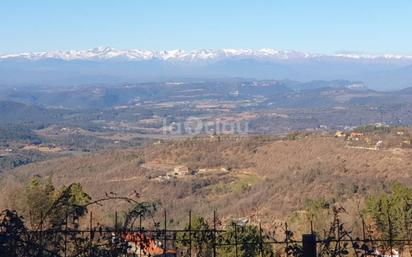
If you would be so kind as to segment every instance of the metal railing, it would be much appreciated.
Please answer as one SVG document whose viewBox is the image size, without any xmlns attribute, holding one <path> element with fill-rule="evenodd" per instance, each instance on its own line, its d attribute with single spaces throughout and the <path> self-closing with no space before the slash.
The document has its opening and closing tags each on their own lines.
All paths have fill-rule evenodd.
<svg viewBox="0 0 412 257">
<path fill-rule="evenodd" d="M 207 228 L 198 228 L 193 224 L 192 213 L 188 213 L 188 225 L 182 229 L 169 228 L 170 221 L 165 210 L 163 222 L 155 222 L 153 228 L 145 228 L 140 217 L 138 226 L 124 227 L 119 224 L 117 211 L 115 214 L 113 226 L 94 225 L 93 213 L 89 211 L 89 222 L 88 226 L 73 225 L 66 214 L 65 223 L 58 227 L 45 228 L 42 222 L 36 225 L 31 224 L 25 229 L 24 225 L 11 227 L 0 227 L 0 257 L 7 256 L 54 256 L 58 257 L 81 256 L 146 256 L 223 257 L 227 256 L 236 257 L 294 256 L 299 257 L 332 256 L 394 256 L 399 255 L 399 251 L 412 247 L 411 239 L 395 238 L 391 230 L 388 234 L 389 238 L 374 238 L 366 231 L 364 222 L 362 220 L 362 237 L 355 237 L 349 232 L 344 229 L 338 218 L 334 219 L 329 230 L 324 232 L 322 236 L 314 231 L 311 223 L 311 233 L 302 235 L 298 240 L 286 222 L 282 228 L 275 231 L 263 231 L 261 223 L 250 225 L 233 222 L 228 226 L 222 226 L 215 212 Z M 245 238 L 246 228 L 254 228 L 253 232 Z M 127 238 L 133 236 L 140 239 L 132 241 Z M 246 255 L 253 253 L 253 256 Z"/>
</svg>

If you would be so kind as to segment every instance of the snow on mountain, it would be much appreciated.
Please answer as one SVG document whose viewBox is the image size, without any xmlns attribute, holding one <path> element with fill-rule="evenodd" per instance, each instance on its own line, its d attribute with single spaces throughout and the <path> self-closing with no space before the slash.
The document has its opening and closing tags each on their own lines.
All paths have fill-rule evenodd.
<svg viewBox="0 0 412 257">
<path fill-rule="evenodd" d="M 228 58 L 248 58 L 268 60 L 292 60 L 299 59 L 322 58 L 352 59 L 356 60 L 360 59 L 371 60 L 379 59 L 390 60 L 411 60 L 412 56 L 387 54 L 383 55 L 359 54 L 348 53 L 327 55 L 307 53 L 296 51 L 287 51 L 271 49 L 249 50 L 251 49 L 232 49 L 210 50 L 209 49 L 189 51 L 181 50 L 157 51 L 140 50 L 136 49 L 126 50 L 119 50 L 108 47 L 99 47 L 94 49 L 82 50 L 58 51 L 12 54 L 0 55 L 0 59 L 18 59 L 37 60 L 48 59 L 77 60 L 131 60 L 129 61 L 148 60 L 179 61 L 197 61 L 218 60 Z"/>
</svg>

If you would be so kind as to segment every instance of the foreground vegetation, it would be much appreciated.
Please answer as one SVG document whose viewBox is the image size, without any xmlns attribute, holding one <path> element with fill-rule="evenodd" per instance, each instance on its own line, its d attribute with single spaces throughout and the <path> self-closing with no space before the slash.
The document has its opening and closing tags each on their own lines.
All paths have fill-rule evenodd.
<svg viewBox="0 0 412 257">
<path fill-rule="evenodd" d="M 162 234 L 165 228 L 155 218 L 160 203 L 142 201 L 137 191 L 132 197 L 122 197 L 112 192 L 106 194 L 103 198 L 94 200 L 84 191 L 81 185 L 77 183 L 61 188 L 55 188 L 49 179 L 32 179 L 24 188 L 22 192 L 16 192 L 20 195 L 18 211 L 4 210 L 0 217 L 0 256 L 124 256 L 131 252 L 131 245 L 124 235 L 134 230 L 135 223 L 144 220 L 147 227 L 140 227 L 137 231 L 149 233 L 160 242 L 168 238 L 167 248 L 175 248 L 177 256 L 188 256 L 205 257 L 216 256 L 229 257 L 280 256 L 286 253 L 290 256 L 301 256 L 302 252 L 299 235 L 291 231 L 287 226 L 270 232 L 263 232 L 260 224 L 249 224 L 234 220 L 223 221 L 216 218 L 209 220 L 202 216 L 193 217 L 183 230 L 175 230 Z M 306 214 L 313 223 L 315 229 L 311 231 L 321 240 L 319 256 L 365 256 L 377 250 L 384 251 L 395 249 L 401 251 L 410 251 L 412 211 L 412 189 L 400 184 L 394 184 L 389 192 L 373 196 L 369 196 L 361 208 L 360 216 L 362 220 L 363 234 L 348 228 L 347 224 L 343 222 L 342 215 L 348 211 L 339 206 L 320 199 L 315 199 L 307 203 Z M 115 201 L 126 201 L 128 208 L 115 217 L 114 226 L 91 225 L 92 219 L 87 222 L 87 214 L 94 205 L 103 205 Z M 141 241 L 139 245 L 149 244 L 149 241 Z M 319 227 L 320 221 L 324 222 L 325 227 Z M 171 222 L 170 217 L 165 226 Z"/>
<path fill-rule="evenodd" d="M 158 204 L 139 201 L 137 192 L 134 198 L 116 196 L 113 192 L 108 194 L 102 199 L 92 200 L 88 194 L 84 192 L 80 184 L 72 184 L 57 190 L 49 180 L 42 180 L 36 179 L 27 184 L 21 197 L 21 212 L 25 216 L 20 216 L 17 211 L 5 210 L 0 215 L 0 256 L 16 257 L 25 256 L 125 256 L 130 250 L 130 246 L 122 235 L 131 230 L 136 219 L 146 219 L 152 217 L 157 210 Z M 240 231 L 231 229 L 237 224 L 232 224 L 224 237 L 215 238 L 213 230 L 202 217 L 194 218 L 191 228 L 185 229 L 190 232 L 190 242 L 193 256 L 210 256 L 212 249 L 212 237 L 214 245 L 218 241 L 227 243 L 232 241 L 235 233 L 239 246 L 236 256 L 258 256 L 260 247 L 258 243 L 262 235 L 255 226 L 244 226 Z M 89 235 L 79 232 L 84 228 L 82 221 L 88 211 L 89 206 L 100 205 L 109 201 L 125 201 L 129 204 L 129 208 L 118 220 L 116 215 L 115 227 L 89 227 Z M 176 241 L 178 247 L 188 248 L 188 232 L 183 232 Z M 218 250 L 220 256 L 234 256 L 233 250 L 228 245 Z M 263 248 L 266 256 L 273 256 L 272 248 L 266 246 Z M 154 222 L 151 228 L 161 232 L 159 223 Z M 141 245 L 150 243 L 142 241 Z"/>
</svg>

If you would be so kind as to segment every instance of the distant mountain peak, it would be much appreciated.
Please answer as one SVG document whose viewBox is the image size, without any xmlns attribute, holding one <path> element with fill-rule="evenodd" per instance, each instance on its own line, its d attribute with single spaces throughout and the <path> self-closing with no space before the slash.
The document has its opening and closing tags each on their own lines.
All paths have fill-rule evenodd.
<svg viewBox="0 0 412 257">
<path fill-rule="evenodd" d="M 154 60 L 154 59 L 166 61 L 194 61 L 217 60 L 228 58 L 249 58 L 267 60 L 294 60 L 299 59 L 322 58 L 353 59 L 388 59 L 386 60 L 412 59 L 412 56 L 407 55 L 387 54 L 379 55 L 351 53 L 325 54 L 316 54 L 290 50 L 281 50 L 266 48 L 258 50 L 244 49 L 204 49 L 188 51 L 179 49 L 174 50 L 154 51 L 134 49 L 124 50 L 120 50 L 109 47 L 97 47 L 92 49 L 82 50 L 57 51 L 43 52 L 34 52 L 0 55 L 0 59 L 17 59 L 40 60 L 45 59 L 78 60 L 107 60 L 116 59 L 136 61 L 141 60 Z"/>
</svg>

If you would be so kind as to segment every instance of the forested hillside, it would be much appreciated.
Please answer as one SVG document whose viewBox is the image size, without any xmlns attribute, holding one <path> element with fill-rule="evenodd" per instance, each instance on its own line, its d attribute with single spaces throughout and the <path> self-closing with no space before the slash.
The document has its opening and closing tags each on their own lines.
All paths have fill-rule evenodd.
<svg viewBox="0 0 412 257">
<path fill-rule="evenodd" d="M 94 199 L 108 192 L 114 192 L 120 195 L 127 195 L 137 190 L 145 200 L 160 201 L 174 219 L 176 225 L 183 221 L 190 209 L 201 215 L 210 215 L 215 208 L 223 218 L 246 218 L 252 221 L 260 220 L 270 225 L 276 220 L 290 221 L 296 224 L 307 224 L 307 217 L 301 213 L 317 201 L 323 201 L 331 205 L 337 204 L 346 208 L 348 221 L 353 221 L 358 214 L 364 200 L 368 195 L 388 191 L 396 180 L 412 187 L 411 171 L 412 150 L 398 148 L 374 150 L 349 148 L 342 139 L 329 136 L 300 134 L 293 137 L 284 138 L 254 137 L 219 137 L 197 138 L 176 141 L 158 142 L 140 149 L 116 150 L 82 156 L 60 158 L 24 166 L 7 173 L 1 179 L 2 207 L 19 207 L 18 192 L 25 183 L 34 177 L 51 178 L 54 184 L 59 186 L 78 181 Z M 121 210 L 122 205 L 114 205 L 108 210 L 97 214 L 102 221 L 107 221 L 113 210 Z"/>
</svg>

